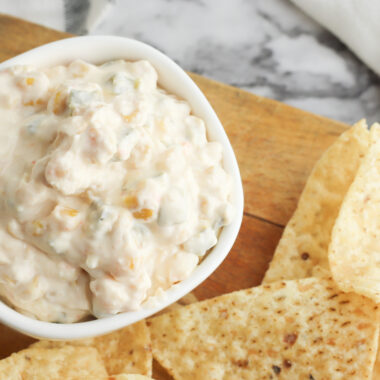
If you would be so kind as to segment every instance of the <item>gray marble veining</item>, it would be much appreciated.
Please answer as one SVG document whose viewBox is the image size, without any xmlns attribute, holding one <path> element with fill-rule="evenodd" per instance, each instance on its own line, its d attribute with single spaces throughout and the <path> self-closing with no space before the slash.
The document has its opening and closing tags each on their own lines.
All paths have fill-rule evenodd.
<svg viewBox="0 0 380 380">
<path fill-rule="evenodd" d="M 91 32 L 95 34 L 115 34 L 139 39 L 156 47 L 178 62 L 183 68 L 229 84 L 237 86 L 257 94 L 276 99 L 300 108 L 351 124 L 364 116 L 371 122 L 380 120 L 380 80 L 341 43 L 332 35 L 302 13 L 286 0 L 117 0 L 102 23 Z"/>
</svg>

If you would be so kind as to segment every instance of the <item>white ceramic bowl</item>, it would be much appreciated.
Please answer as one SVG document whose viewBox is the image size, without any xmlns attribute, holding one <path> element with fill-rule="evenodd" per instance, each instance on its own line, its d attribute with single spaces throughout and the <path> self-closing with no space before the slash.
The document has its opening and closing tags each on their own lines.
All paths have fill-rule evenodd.
<svg viewBox="0 0 380 380">
<path fill-rule="evenodd" d="M 177 300 L 192 290 L 207 278 L 221 263 L 229 252 L 237 236 L 241 224 L 243 212 L 243 192 L 240 174 L 236 159 L 229 141 L 220 122 L 205 96 L 185 72 L 173 61 L 162 53 L 152 47 L 140 42 L 122 37 L 108 36 L 86 36 L 66 39 L 51 43 L 34 49 L 15 57 L 0 64 L 0 70 L 18 64 L 31 64 L 39 67 L 50 66 L 67 63 L 74 59 L 79 58 L 96 64 L 116 59 L 138 60 L 145 59 L 151 62 L 158 72 L 159 84 L 169 92 L 187 100 L 190 104 L 194 114 L 206 121 L 208 138 L 222 143 L 224 150 L 223 160 L 226 171 L 232 175 L 234 188 L 232 202 L 236 209 L 236 213 L 232 223 L 222 229 L 217 245 L 210 252 L 207 256 L 195 270 L 190 277 L 166 291 L 167 297 L 158 307 L 123 313 L 106 318 L 69 324 L 59 324 L 39 321 L 21 314 L 4 304 L 0 302 L 0 321 L 5 324 L 24 333 L 38 338 L 61 339 L 74 339 L 100 335 L 107 333 L 138 321 L 155 313 Z"/>
</svg>

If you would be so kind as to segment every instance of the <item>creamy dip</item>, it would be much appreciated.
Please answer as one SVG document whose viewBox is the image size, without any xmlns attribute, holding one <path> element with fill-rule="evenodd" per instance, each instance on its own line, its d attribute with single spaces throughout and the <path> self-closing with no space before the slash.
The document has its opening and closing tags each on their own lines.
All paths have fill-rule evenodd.
<svg viewBox="0 0 380 380">
<path fill-rule="evenodd" d="M 222 147 L 220 143 L 207 141 L 205 123 L 192 114 L 189 104 L 157 87 L 157 73 L 149 62 L 112 61 L 99 66 L 76 60 L 68 65 L 42 69 L 33 67 L 15 66 L 0 73 L 0 297 L 18 311 L 41 320 L 67 323 L 77 321 L 91 314 L 98 317 L 139 309 L 143 303 L 191 274 L 202 256 L 216 244 L 219 229 L 231 221 L 233 209 L 230 203 L 231 179 L 222 166 Z"/>
</svg>

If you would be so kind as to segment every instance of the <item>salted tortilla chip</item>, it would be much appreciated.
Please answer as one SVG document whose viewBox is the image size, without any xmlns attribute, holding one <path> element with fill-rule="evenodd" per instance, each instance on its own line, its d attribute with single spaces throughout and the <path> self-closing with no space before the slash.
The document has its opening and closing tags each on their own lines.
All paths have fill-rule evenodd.
<svg viewBox="0 0 380 380">
<path fill-rule="evenodd" d="M 333 226 L 344 197 L 355 176 L 361 161 L 368 149 L 369 137 L 366 122 L 362 120 L 341 135 L 333 145 L 327 150 L 316 164 L 308 180 L 302 193 L 296 210 L 286 227 L 280 240 L 269 268 L 265 275 L 263 283 L 267 283 L 284 279 L 290 279 L 305 278 L 313 275 L 313 271 L 317 267 L 328 269 L 328 261 L 327 252 Z"/>
<path fill-rule="evenodd" d="M 29 348 L 13 354 L 7 358 L 0 361 L 0 380 L 34 380 L 38 379 L 61 380 L 106 379 L 107 373 L 104 364 L 97 350 L 91 347 L 75 347 L 66 345 L 66 347 L 49 349 L 43 348 Z"/>
<path fill-rule="evenodd" d="M 368 152 L 359 168 L 355 178 L 347 193 L 334 226 L 328 254 L 332 275 L 338 286 L 345 291 L 353 291 L 371 298 L 376 302 L 380 304 L 380 125 L 376 124 L 371 127 L 370 136 L 371 140 Z"/>
<path fill-rule="evenodd" d="M 326 258 L 328 258 L 328 246 L 326 242 L 330 237 L 331 231 L 337 217 L 344 198 L 357 172 L 363 157 L 368 152 L 369 136 L 364 120 L 360 122 L 341 136 L 322 157 L 315 167 L 308 181 L 302 194 L 296 211 L 285 229 L 269 269 L 262 282 L 266 283 L 283 279 L 287 280 L 312 276 L 324 277 L 330 272 L 330 267 Z M 330 184 L 334 187 L 337 179 L 340 183 L 334 198 L 323 199 Z M 378 357 L 374 369 L 373 380 L 380 379 L 380 338 Z M 337 170 L 346 173 L 344 177 L 334 175 Z M 323 206 L 325 212 L 319 215 L 316 211 Z M 330 201 L 327 209 L 324 205 L 326 200 Z M 317 229 L 313 229 L 316 225 L 321 226 Z M 303 253 L 306 260 L 301 260 Z M 329 174 L 334 174 L 333 179 Z M 317 196 L 320 191 L 322 196 Z M 308 219 L 310 223 L 305 223 Z"/>
<path fill-rule="evenodd" d="M 379 308 L 373 301 L 360 295 L 344 293 L 338 290 L 331 279 L 309 278 L 300 280 L 274 283 L 232 293 L 201 302 L 189 305 L 177 310 L 152 319 L 148 323 L 151 331 L 153 355 L 168 372 L 176 379 L 188 380 L 221 379 L 276 379 L 277 375 L 284 379 L 335 379 L 370 380 L 376 354 L 379 323 Z"/>
<path fill-rule="evenodd" d="M 152 375 L 152 357 L 150 335 L 145 321 L 141 321 L 122 329 L 103 336 L 66 342 L 62 341 L 40 341 L 32 345 L 32 347 L 42 347 L 46 348 L 59 347 L 63 347 L 67 345 L 84 346 L 91 346 L 96 348 L 99 352 L 104 362 L 109 375 L 114 375 L 123 373 L 132 374 L 140 374 L 150 376 Z"/>
</svg>

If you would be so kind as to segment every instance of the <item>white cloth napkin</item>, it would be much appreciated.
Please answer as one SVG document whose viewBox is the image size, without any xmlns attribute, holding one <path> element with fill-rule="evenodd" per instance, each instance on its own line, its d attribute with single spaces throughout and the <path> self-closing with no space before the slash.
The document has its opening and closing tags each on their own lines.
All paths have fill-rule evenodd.
<svg viewBox="0 0 380 380">
<path fill-rule="evenodd" d="M 99 24 L 104 18 L 113 2 L 112 0 L 37 0 L 33 1 L 17 0 L 0 0 L 0 12 L 11 15 L 55 29 L 77 34 L 85 34 L 89 32 Z"/>
<path fill-rule="evenodd" d="M 355 54 L 380 76 L 380 0 L 290 0 L 311 17 L 328 29 L 350 48 Z"/>
</svg>

